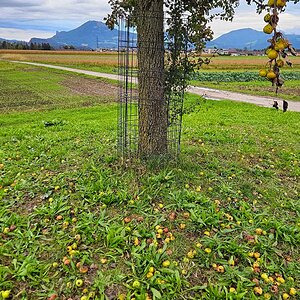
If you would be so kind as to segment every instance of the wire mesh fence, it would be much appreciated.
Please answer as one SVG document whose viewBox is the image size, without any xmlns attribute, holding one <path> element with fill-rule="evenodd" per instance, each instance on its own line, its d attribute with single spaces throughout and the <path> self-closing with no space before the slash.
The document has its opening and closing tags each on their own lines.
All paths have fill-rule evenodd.
<svg viewBox="0 0 300 300">
<path fill-rule="evenodd" d="M 139 128 L 140 124 L 139 115 L 139 110 L 142 103 L 144 106 L 147 99 L 142 99 L 139 96 L 139 87 L 138 78 L 140 73 L 147 72 L 146 77 L 150 81 L 156 78 L 161 78 L 161 74 L 150 66 L 143 69 L 138 67 L 137 55 L 140 47 L 144 47 L 151 52 L 151 48 L 156 47 L 152 40 L 141 40 L 137 41 L 137 34 L 135 28 L 131 25 L 130 20 L 124 18 L 119 20 L 118 53 L 119 94 L 118 136 L 118 151 L 123 156 L 137 156 L 139 149 Z M 179 84 L 166 91 L 163 101 L 166 101 L 162 108 L 167 110 L 166 114 L 167 118 L 166 122 L 168 127 L 167 132 L 167 153 L 173 156 L 177 156 L 180 151 L 181 134 L 184 92 L 184 88 Z M 167 35 L 164 36 L 165 66 L 167 69 L 169 48 L 172 43 L 168 39 Z M 187 55 L 187 48 L 184 48 L 182 55 Z M 153 105 L 153 103 L 146 103 L 148 105 Z M 163 99 L 157 99 L 159 102 Z"/>
<path fill-rule="evenodd" d="M 137 52 L 137 37 L 133 27 L 130 25 L 129 20 L 121 19 L 119 23 L 118 48 L 118 65 L 119 87 L 119 105 L 118 128 L 118 150 L 123 156 L 136 154 L 138 149 L 138 85 Z"/>
</svg>

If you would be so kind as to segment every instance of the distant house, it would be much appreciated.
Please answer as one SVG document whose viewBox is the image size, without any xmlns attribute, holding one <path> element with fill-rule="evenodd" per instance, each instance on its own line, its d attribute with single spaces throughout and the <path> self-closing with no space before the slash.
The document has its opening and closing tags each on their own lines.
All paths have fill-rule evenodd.
<svg viewBox="0 0 300 300">
<path fill-rule="evenodd" d="M 240 56 L 241 54 L 237 49 L 233 48 L 229 49 L 228 50 L 229 55 L 234 56 Z"/>
<path fill-rule="evenodd" d="M 225 49 L 220 49 L 216 52 L 220 55 L 223 56 L 229 56 L 230 54 L 229 50 Z"/>
<path fill-rule="evenodd" d="M 211 55 L 213 54 L 217 54 L 218 50 L 219 49 L 213 48 L 205 48 L 203 51 L 203 53 Z"/>
</svg>

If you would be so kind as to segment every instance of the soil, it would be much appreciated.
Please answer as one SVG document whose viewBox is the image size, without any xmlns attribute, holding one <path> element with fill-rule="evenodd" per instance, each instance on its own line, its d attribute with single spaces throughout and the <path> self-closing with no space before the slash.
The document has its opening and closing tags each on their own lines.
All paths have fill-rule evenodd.
<svg viewBox="0 0 300 300">
<path fill-rule="evenodd" d="M 73 93 L 81 95 L 100 96 L 103 98 L 112 99 L 116 100 L 117 98 L 118 91 L 118 87 L 98 79 L 93 79 L 76 76 L 68 76 L 60 84 L 66 87 Z"/>
</svg>

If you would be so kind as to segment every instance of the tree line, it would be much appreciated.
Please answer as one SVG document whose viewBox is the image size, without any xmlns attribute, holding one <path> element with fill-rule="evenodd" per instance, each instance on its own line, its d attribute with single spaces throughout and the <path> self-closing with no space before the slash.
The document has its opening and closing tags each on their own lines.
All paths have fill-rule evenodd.
<svg viewBox="0 0 300 300">
<path fill-rule="evenodd" d="M 54 48 L 48 43 L 34 43 L 18 42 L 0 41 L 0 49 L 6 49 L 25 50 L 53 50 Z"/>
</svg>

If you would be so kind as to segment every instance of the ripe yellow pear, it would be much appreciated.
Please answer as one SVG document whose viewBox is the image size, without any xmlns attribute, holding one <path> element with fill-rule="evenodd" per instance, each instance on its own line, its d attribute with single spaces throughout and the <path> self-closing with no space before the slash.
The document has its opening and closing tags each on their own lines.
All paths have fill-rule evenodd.
<svg viewBox="0 0 300 300">
<path fill-rule="evenodd" d="M 266 14 L 264 17 L 264 21 L 268 23 L 271 19 L 271 17 L 270 13 Z"/>
<path fill-rule="evenodd" d="M 277 58 L 278 56 L 278 52 L 275 50 L 273 49 L 269 51 L 267 57 L 268 55 L 268 58 L 272 60 Z"/>
<path fill-rule="evenodd" d="M 274 71 L 269 71 L 267 74 L 267 78 L 269 79 L 273 79 L 277 77 L 277 76 Z"/>
<path fill-rule="evenodd" d="M 1 295 L 3 299 L 6 299 L 10 297 L 10 290 L 4 290 L 6 291 L 1 291 Z"/>
<path fill-rule="evenodd" d="M 263 32 L 267 34 L 271 34 L 273 32 L 273 28 L 272 25 L 268 24 L 263 28 Z"/>
<path fill-rule="evenodd" d="M 286 48 L 285 45 L 284 41 L 281 40 L 276 43 L 276 47 L 280 50 L 284 50 Z"/>
<path fill-rule="evenodd" d="M 268 3 L 269 8 L 270 7 L 274 7 L 275 3 L 275 0 L 269 0 Z"/>
<path fill-rule="evenodd" d="M 284 7 L 286 4 L 286 0 L 277 0 L 276 6 L 282 8 L 280 7 Z"/>
<path fill-rule="evenodd" d="M 280 60 L 276 60 L 278 61 L 276 62 L 278 67 L 280 67 L 280 68 L 284 66 L 284 61 L 282 59 L 278 59 Z"/>
<path fill-rule="evenodd" d="M 259 71 L 259 75 L 262 77 L 266 77 L 268 72 L 266 71 L 268 70 L 263 69 Z"/>
</svg>

